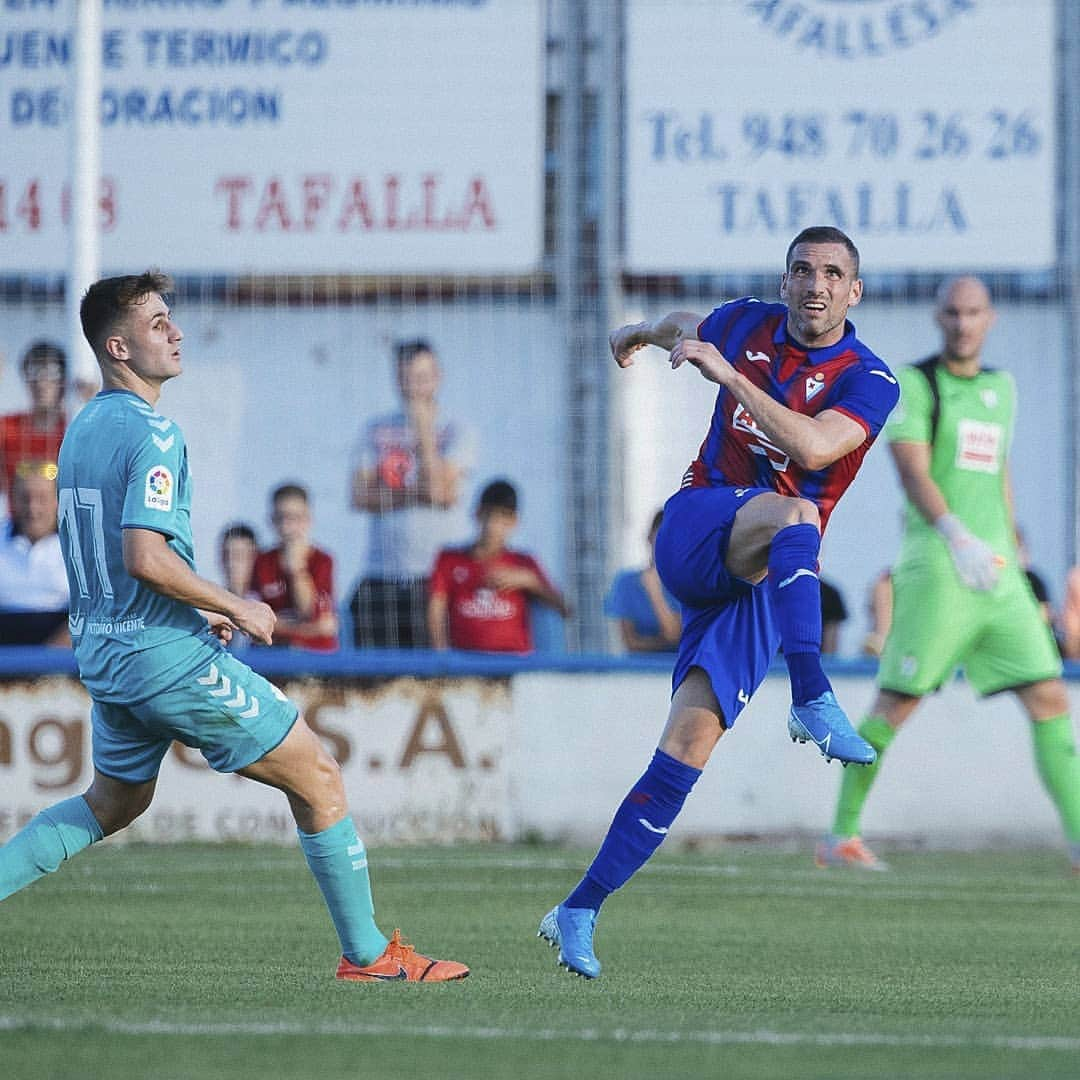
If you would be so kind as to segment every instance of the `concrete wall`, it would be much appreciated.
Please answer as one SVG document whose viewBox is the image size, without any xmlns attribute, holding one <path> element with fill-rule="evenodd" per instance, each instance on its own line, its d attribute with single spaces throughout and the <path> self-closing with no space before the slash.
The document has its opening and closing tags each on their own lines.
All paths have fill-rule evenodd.
<svg viewBox="0 0 1080 1080">
<path fill-rule="evenodd" d="M 357 825 L 370 843 L 538 838 L 594 844 L 601 838 L 617 805 L 647 763 L 667 713 L 669 676 L 660 671 L 531 670 L 505 676 L 276 679 L 300 705 L 341 762 Z M 967 685 L 956 682 L 928 701 L 891 749 L 864 816 L 865 833 L 930 846 L 1002 844 L 1059 844 L 1058 820 L 1034 773 L 1027 720 L 1008 696 L 977 703 Z M 786 736 L 787 682 L 780 673 L 770 676 L 732 731 L 725 735 L 672 833 L 672 840 L 724 836 L 809 837 L 828 829 L 842 769 Z M 77 680 L 60 675 L 0 681 L 0 840 L 6 837 L 41 807 L 85 789 L 91 775 L 88 702 Z M 159 840 L 206 839 L 293 842 L 293 826 L 281 795 L 237 778 L 214 776 L 195 752 L 176 747 L 165 759 L 154 807 L 130 829 L 130 837 Z M 869 675 L 840 675 L 833 682 L 854 717 L 869 705 L 874 689 Z M 1080 705 L 1080 683 L 1069 684 L 1074 707 Z"/>
</svg>

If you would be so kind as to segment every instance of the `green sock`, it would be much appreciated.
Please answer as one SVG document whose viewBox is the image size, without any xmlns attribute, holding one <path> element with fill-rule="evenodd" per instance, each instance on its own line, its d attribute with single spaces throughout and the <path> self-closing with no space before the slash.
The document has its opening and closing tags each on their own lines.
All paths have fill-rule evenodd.
<svg viewBox="0 0 1080 1080">
<path fill-rule="evenodd" d="M 884 752 L 896 736 L 896 731 L 880 716 L 870 716 L 864 720 L 858 730 L 859 734 L 874 747 L 878 755 L 877 761 L 871 766 L 852 766 L 843 771 L 842 782 L 833 829 L 834 836 L 846 838 L 858 835 L 860 818 L 863 806 L 880 767 Z"/>
<path fill-rule="evenodd" d="M 1080 843 L 1080 760 L 1076 752 L 1071 718 L 1067 713 L 1044 721 L 1032 723 L 1035 759 L 1039 775 L 1061 818 L 1066 838 L 1070 844 Z"/>
</svg>

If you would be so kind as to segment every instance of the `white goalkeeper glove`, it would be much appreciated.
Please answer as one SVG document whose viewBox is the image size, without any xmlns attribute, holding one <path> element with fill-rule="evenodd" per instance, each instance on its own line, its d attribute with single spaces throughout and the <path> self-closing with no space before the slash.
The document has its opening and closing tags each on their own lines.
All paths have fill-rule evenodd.
<svg viewBox="0 0 1080 1080">
<path fill-rule="evenodd" d="M 935 520 L 934 526 L 947 542 L 954 565 L 961 580 L 967 587 L 979 591 L 991 591 L 997 583 L 1000 568 L 1004 565 L 1004 559 L 997 555 L 989 545 L 968 531 L 955 515 L 948 513 Z"/>
</svg>

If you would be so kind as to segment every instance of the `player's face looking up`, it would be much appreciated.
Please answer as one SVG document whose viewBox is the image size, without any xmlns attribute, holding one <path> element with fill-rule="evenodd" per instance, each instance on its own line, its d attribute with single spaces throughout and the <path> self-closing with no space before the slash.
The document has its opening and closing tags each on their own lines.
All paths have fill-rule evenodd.
<svg viewBox="0 0 1080 1080">
<path fill-rule="evenodd" d="M 838 243 L 800 243 L 793 249 L 788 267 L 782 278 L 780 295 L 789 308 L 787 323 L 788 332 L 803 346 L 822 347 L 836 344 L 843 336 L 847 310 L 858 303 L 862 294 L 862 281 L 856 275 L 854 259 L 844 246 Z"/>
<path fill-rule="evenodd" d="M 963 362 L 978 362 L 986 335 L 996 319 L 988 291 L 981 281 L 973 278 L 960 278 L 946 284 L 939 296 L 936 319 L 943 336 L 943 350 L 947 358 Z"/>
</svg>

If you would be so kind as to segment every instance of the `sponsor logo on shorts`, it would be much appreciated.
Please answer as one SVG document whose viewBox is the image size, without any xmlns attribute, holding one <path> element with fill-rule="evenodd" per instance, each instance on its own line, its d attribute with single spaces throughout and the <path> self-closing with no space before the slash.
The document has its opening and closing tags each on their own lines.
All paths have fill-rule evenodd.
<svg viewBox="0 0 1080 1080">
<path fill-rule="evenodd" d="M 166 512 L 171 511 L 173 503 L 174 481 L 172 473 L 166 466 L 157 465 L 150 469 L 146 476 L 144 502 L 145 508 Z"/>
<path fill-rule="evenodd" d="M 917 672 L 918 668 L 918 661 L 916 657 L 912 655 L 905 655 L 901 661 L 901 672 L 904 676 L 909 678 L 914 676 Z"/>
</svg>

